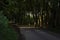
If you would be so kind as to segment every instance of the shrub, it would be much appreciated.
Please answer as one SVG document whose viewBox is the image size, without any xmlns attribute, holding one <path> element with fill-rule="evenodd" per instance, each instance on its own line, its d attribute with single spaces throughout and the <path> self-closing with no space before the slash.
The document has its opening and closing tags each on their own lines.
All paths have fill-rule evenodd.
<svg viewBox="0 0 60 40">
<path fill-rule="evenodd" d="M 2 14 L 2 10 L 0 13 L 0 40 L 17 40 L 18 36 L 18 34 L 10 27 L 9 27 L 8 23 L 8 19 Z"/>
</svg>

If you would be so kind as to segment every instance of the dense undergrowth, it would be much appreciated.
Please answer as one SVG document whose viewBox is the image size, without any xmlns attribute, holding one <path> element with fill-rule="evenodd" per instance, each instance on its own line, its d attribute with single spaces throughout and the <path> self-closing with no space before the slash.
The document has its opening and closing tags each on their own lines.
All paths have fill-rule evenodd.
<svg viewBox="0 0 60 40">
<path fill-rule="evenodd" d="M 8 19 L 1 13 L 3 12 L 0 12 L 0 40 L 17 40 L 18 36 L 17 32 L 16 32 L 10 27 L 8 23 Z"/>
</svg>

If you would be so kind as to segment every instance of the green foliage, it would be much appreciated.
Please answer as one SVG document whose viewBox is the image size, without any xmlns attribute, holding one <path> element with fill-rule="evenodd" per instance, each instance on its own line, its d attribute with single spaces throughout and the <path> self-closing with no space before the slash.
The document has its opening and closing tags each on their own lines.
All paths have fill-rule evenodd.
<svg viewBox="0 0 60 40">
<path fill-rule="evenodd" d="M 0 33 L 1 37 L 0 35 L 0 40 L 17 40 L 17 33 L 12 29 L 4 26 L 0 26 Z"/>
<path fill-rule="evenodd" d="M 11 27 L 10 28 L 8 24 L 8 20 L 2 13 L 2 11 L 0 11 L 0 40 L 17 40 L 17 34 Z"/>
<path fill-rule="evenodd" d="M 3 14 L 2 15 L 3 11 L 0 11 L 0 23 L 6 26 L 8 26 L 8 20 Z"/>
<path fill-rule="evenodd" d="M 39 23 L 40 23 L 40 19 L 42 20 L 42 26 L 46 24 L 47 27 L 47 21 L 48 21 L 48 27 L 49 29 L 54 29 L 55 30 L 54 28 L 56 28 L 57 31 L 57 28 L 60 28 L 59 25 L 60 25 L 60 11 L 59 10 L 60 10 L 60 7 L 59 6 L 60 6 L 60 3 L 59 0 L 6 0 L 4 1 L 4 0 L 2 0 L 2 2 L 0 2 L 1 5 L 0 5 L 1 7 L 0 8 L 1 8 L 0 10 L 3 8 L 4 12 L 5 15 L 7 15 L 8 18 L 11 20 L 15 21 L 16 23 L 19 23 L 22 24 L 23 23 L 23 24 L 28 24 L 30 22 L 31 23 L 35 22 L 36 24 L 38 24 L 37 22 L 38 22 L 39 19 Z M 28 16 L 26 17 L 25 16 L 27 12 L 32 12 L 33 18 L 30 19 L 30 17 Z M 3 18 L 2 20 L 3 20 L 3 22 L 0 20 L 1 23 L 7 26 L 6 24 L 7 22 L 4 20 L 5 18 L 3 18 L 3 16 L 0 19 Z M 45 15 L 43 19 L 43 15 Z M 40 18 L 40 16 L 42 17 Z M 33 22 L 32 20 L 34 20 Z M 47 16 L 45 17 L 45 16 Z M 44 23 L 44 22 L 46 22 Z M 55 24 L 57 24 L 55 25 Z M 2 5 L 3 4 L 3 5 Z M 40 18 L 40 19 L 39 18 Z M 43 20 L 44 19 L 44 20 Z M 46 20 L 45 19 L 46 19 Z M 45 21 L 44 20 L 45 20 Z M 4 23 L 5 23 L 5 24 Z M 40 25 L 40 24 L 39 24 Z M 58 25 L 59 24 L 59 25 Z M 53 27 L 54 26 L 54 27 Z"/>
<path fill-rule="evenodd" d="M 30 15 L 24 15 L 26 16 L 22 18 L 22 23 L 26 25 L 28 25 L 30 22 L 32 25 L 33 21 L 33 18 L 30 17 Z"/>
</svg>

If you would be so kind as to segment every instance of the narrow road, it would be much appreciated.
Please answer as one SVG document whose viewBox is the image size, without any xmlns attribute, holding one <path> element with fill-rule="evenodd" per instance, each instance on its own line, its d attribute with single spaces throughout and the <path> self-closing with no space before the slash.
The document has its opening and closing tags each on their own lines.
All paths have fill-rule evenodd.
<svg viewBox="0 0 60 40">
<path fill-rule="evenodd" d="M 60 40 L 60 38 L 59 38 L 48 33 L 43 31 L 32 29 L 28 29 L 24 28 L 26 29 L 22 28 L 21 29 L 21 33 L 23 34 L 26 39 L 27 40 Z"/>
</svg>

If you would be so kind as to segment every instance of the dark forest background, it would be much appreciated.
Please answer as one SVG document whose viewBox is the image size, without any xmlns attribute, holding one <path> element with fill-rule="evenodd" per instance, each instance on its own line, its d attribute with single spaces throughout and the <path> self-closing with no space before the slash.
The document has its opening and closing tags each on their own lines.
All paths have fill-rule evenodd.
<svg viewBox="0 0 60 40">
<path fill-rule="evenodd" d="M 46 29 L 51 31 L 53 31 L 58 33 L 60 33 L 60 0 L 0 0 L 0 16 L 1 16 L 1 19 L 0 20 L 3 20 L 2 22 L 3 22 L 4 25 L 7 26 L 8 24 L 5 23 L 12 22 L 19 25 L 28 25 L 29 26 L 30 25 L 31 26 L 31 25 L 35 27 L 37 27 L 42 29 Z M 6 17 L 6 20 L 5 20 Z M 8 20 L 8 21 L 7 20 Z M 6 21 L 6 22 L 5 22 Z M 3 28 L 4 28 L 4 27 Z"/>
</svg>

